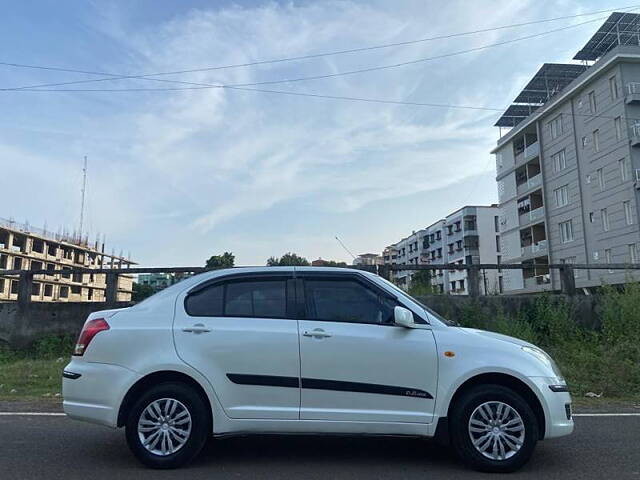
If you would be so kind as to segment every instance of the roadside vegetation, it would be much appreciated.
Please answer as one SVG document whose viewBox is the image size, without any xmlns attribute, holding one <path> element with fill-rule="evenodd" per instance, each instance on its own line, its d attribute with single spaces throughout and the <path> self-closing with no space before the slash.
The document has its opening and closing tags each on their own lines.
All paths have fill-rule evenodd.
<svg viewBox="0 0 640 480">
<path fill-rule="evenodd" d="M 0 400 L 28 400 L 43 399 L 60 400 L 62 371 L 70 359 L 75 339 L 69 336 L 59 337 L 52 336 L 43 338 L 36 342 L 29 348 L 25 350 L 14 350 L 0 344 Z"/>
<path fill-rule="evenodd" d="M 514 317 L 501 313 L 491 318 L 472 305 L 464 309 L 458 320 L 463 326 L 489 330 L 519 338 L 537 345 L 545 350 L 553 357 L 563 373 L 575 398 L 598 395 L 602 400 L 620 398 L 640 402 L 640 284 L 627 284 L 625 288 L 602 287 L 599 315 L 602 327 L 598 330 L 588 329 L 580 326 L 571 307 L 561 296 L 541 295 L 530 309 L 519 311 Z"/>
<path fill-rule="evenodd" d="M 473 303 L 463 308 L 456 320 L 463 326 L 484 329 L 516 337 L 535 344 L 546 350 L 557 362 L 566 378 L 572 393 L 579 403 L 590 402 L 596 404 L 609 401 L 622 400 L 636 404 L 640 403 L 640 284 L 632 283 L 621 289 L 606 286 L 602 288 L 597 314 L 601 321 L 601 329 L 593 330 L 580 326 L 569 303 L 562 296 L 542 295 L 528 308 L 511 315 L 499 312 L 495 315 L 489 315 Z M 61 391 L 61 374 L 70 357 L 75 339 L 70 337 L 45 337 L 26 350 L 13 350 L 0 344 L 0 400 L 23 399 L 57 399 Z M 411 293 L 418 296 L 430 293 L 429 287 L 422 287 L 425 282 L 414 282 Z M 586 399 L 587 394 L 594 398 Z"/>
</svg>

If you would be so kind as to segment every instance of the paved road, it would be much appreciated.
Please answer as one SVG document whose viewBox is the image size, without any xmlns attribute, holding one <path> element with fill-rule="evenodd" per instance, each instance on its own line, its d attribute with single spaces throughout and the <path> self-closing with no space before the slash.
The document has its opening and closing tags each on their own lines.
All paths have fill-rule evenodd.
<svg viewBox="0 0 640 480">
<path fill-rule="evenodd" d="M 306 437 L 253 437 L 212 440 L 198 459 L 186 471 L 154 471 L 142 468 L 128 452 L 122 430 L 114 430 L 73 421 L 65 417 L 0 417 L 0 479 L 90 479 L 94 480 L 186 478 L 190 480 L 228 478 L 333 479 L 383 479 L 392 478 L 415 479 L 460 479 L 488 477 L 465 469 L 448 450 L 422 440 L 389 438 Z M 640 417 L 581 417 L 576 419 L 576 431 L 573 436 L 540 443 L 531 462 L 522 470 L 508 478 L 617 479 L 640 479 Z"/>
</svg>

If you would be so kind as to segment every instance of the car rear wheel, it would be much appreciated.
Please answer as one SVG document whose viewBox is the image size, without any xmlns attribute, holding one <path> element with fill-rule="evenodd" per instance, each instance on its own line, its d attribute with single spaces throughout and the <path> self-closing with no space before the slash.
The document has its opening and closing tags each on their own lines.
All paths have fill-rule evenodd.
<svg viewBox="0 0 640 480">
<path fill-rule="evenodd" d="M 197 392 L 187 385 L 179 383 L 163 383 L 149 389 L 140 396 L 132 407 L 126 422 L 126 436 L 128 445 L 138 460 L 149 467 L 164 469 L 177 468 L 189 462 L 200 452 L 211 432 L 210 414 L 205 402 Z"/>
<path fill-rule="evenodd" d="M 500 385 L 481 385 L 473 388 L 463 394 L 453 407 L 450 420 L 452 444 L 457 454 L 466 464 L 478 470 L 492 472 L 511 472 L 520 468 L 528 461 L 532 454 L 538 439 L 538 424 L 537 419 L 528 403 L 515 391 Z"/>
</svg>

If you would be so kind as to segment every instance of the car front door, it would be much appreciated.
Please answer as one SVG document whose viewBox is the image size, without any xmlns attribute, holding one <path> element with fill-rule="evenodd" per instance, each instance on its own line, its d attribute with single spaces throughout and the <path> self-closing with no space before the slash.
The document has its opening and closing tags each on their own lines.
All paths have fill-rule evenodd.
<svg viewBox="0 0 640 480">
<path fill-rule="evenodd" d="M 226 413 L 232 418 L 279 419 L 299 419 L 299 352 L 297 323 L 291 308 L 294 296 L 293 281 L 289 275 L 241 275 L 207 282 L 196 287 L 178 298 L 174 323 L 174 338 L 178 355 L 210 381 Z"/>
<path fill-rule="evenodd" d="M 297 281 L 298 305 L 302 318 L 299 322 L 301 366 L 301 407 L 300 418 L 304 420 L 330 420 L 334 421 L 431 423 L 433 417 L 437 379 L 437 355 L 434 337 L 427 325 L 414 329 L 393 325 L 393 309 L 398 303 L 394 296 L 357 274 L 324 275 L 300 274 L 302 279 Z"/>
</svg>

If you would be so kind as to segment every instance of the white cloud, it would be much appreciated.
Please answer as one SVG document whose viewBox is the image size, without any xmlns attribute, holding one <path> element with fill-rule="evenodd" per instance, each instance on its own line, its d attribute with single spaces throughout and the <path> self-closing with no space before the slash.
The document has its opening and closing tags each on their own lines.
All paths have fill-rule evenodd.
<svg viewBox="0 0 640 480">
<path fill-rule="evenodd" d="M 122 243 L 132 243 L 145 263 L 167 263 L 167 256 L 144 249 L 160 236 L 172 237 L 159 245 L 189 242 L 203 245 L 184 253 L 181 261 L 177 247 L 168 257 L 172 262 L 190 262 L 195 254 L 223 245 L 231 250 L 243 235 L 237 221 L 255 222 L 258 218 L 282 217 L 290 207 L 304 208 L 308 233 L 297 235 L 308 240 L 317 231 L 334 228 L 329 218 L 365 210 L 370 205 L 434 192 L 483 173 L 496 137 L 493 115 L 480 111 L 400 106 L 302 98 L 249 92 L 212 89 L 107 97 L 118 110 L 95 118 L 85 112 L 82 118 L 87 133 L 72 148 L 98 150 L 103 162 L 92 166 L 92 204 L 97 222 Z M 193 10 L 165 21 L 132 29 L 126 12 L 110 6 L 102 18 L 104 32 L 127 49 L 119 64 L 103 66 L 110 71 L 167 71 L 200 66 L 232 64 L 413 39 L 550 16 L 536 1 L 506 1 L 484 2 L 353 2 L 349 1 L 270 3 L 249 7 L 235 5 Z M 290 91 L 464 105 L 506 105 L 515 79 L 523 79 L 520 67 L 539 60 L 560 61 L 547 53 L 554 40 L 549 36 L 535 52 L 525 45 L 496 49 L 396 69 L 268 87 Z M 312 61 L 279 63 L 166 77 L 196 82 L 244 83 L 327 73 L 405 61 L 482 45 L 558 26 L 545 23 L 532 29 L 518 29 L 362 53 L 320 58 Z M 171 85 L 144 81 L 123 81 L 96 85 L 162 87 Z M 261 236 L 264 250 L 280 245 L 273 233 Z M 430 224 L 439 213 L 425 205 L 422 224 Z M 250 264 L 259 260 L 253 252 L 236 252 Z M 570 13 L 578 7 L 570 5 L 557 14 Z M 496 189 L 489 176 L 485 188 Z M 406 232 L 421 226 L 407 223 Z M 369 233 L 363 231 L 360 240 L 364 242 Z"/>
</svg>

